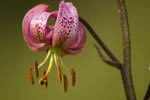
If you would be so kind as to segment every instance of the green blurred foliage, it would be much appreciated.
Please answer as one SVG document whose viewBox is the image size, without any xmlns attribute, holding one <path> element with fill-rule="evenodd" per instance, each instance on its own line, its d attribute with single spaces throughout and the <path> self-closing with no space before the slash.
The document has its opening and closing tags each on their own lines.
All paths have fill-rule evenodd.
<svg viewBox="0 0 150 100">
<path fill-rule="evenodd" d="M 66 95 L 63 91 L 63 84 L 60 84 L 57 79 L 57 75 L 56 66 L 53 67 L 48 79 L 49 83 L 48 90 L 38 84 L 38 80 L 34 86 L 29 83 L 27 70 L 29 66 L 32 66 L 35 60 L 41 61 L 47 53 L 36 53 L 31 51 L 26 45 L 23 39 L 22 28 L 22 20 L 26 12 L 31 8 L 36 5 L 40 3 L 45 3 L 50 4 L 53 10 L 57 10 L 60 0 L 1 0 L 0 5 L 0 27 L 1 31 L 0 42 L 1 47 L 0 50 L 0 64 L 1 68 L 0 73 L 1 77 L 0 82 L 0 100 L 65 100 L 125 100 L 124 91 L 121 78 L 119 71 L 107 65 L 102 61 L 99 58 L 93 44 L 96 41 L 87 33 L 87 41 L 86 46 L 83 52 L 78 55 L 74 56 L 65 56 L 63 60 L 66 65 L 70 68 L 72 67 L 76 70 L 77 78 L 77 84 L 73 89 L 71 86 L 71 78 L 68 73 L 69 83 L 69 89 Z M 150 5 L 149 7 L 150 1 L 148 0 L 127 0 L 127 4 L 129 21 L 131 34 L 132 54 L 132 73 L 136 92 L 137 96 L 137 100 L 141 100 L 143 97 L 147 87 L 150 77 L 150 72 L 148 72 L 148 64 L 150 64 L 150 44 L 149 40 L 150 34 L 150 18 Z M 68 1 L 72 1 L 78 10 L 79 15 L 86 19 L 95 30 L 102 39 L 117 57 L 122 61 L 122 40 L 121 34 L 119 17 L 116 0 L 65 0 Z M 46 69 L 48 65 L 45 65 L 42 70 Z"/>
</svg>

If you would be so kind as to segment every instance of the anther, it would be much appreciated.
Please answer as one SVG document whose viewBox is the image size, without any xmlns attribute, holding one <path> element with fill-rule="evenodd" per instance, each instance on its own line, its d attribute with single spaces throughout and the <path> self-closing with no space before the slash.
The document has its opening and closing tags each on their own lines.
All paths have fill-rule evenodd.
<svg viewBox="0 0 150 100">
<path fill-rule="evenodd" d="M 62 80 L 61 77 L 61 72 L 59 64 L 57 64 L 57 69 L 58 79 L 60 82 L 60 84 Z"/>
<path fill-rule="evenodd" d="M 36 78 L 40 77 L 39 76 L 38 65 L 37 61 L 35 61 L 34 68 L 34 70 L 36 74 Z"/>
<path fill-rule="evenodd" d="M 72 67 L 71 71 L 72 81 L 72 86 L 75 86 L 76 79 L 76 75 L 74 69 Z"/>
<path fill-rule="evenodd" d="M 64 85 L 64 91 L 66 94 L 68 87 L 68 81 L 66 75 L 63 75 Z"/>
<path fill-rule="evenodd" d="M 29 79 L 32 85 L 33 83 L 34 85 L 34 81 L 32 73 L 32 68 L 30 66 L 28 70 Z"/>
</svg>

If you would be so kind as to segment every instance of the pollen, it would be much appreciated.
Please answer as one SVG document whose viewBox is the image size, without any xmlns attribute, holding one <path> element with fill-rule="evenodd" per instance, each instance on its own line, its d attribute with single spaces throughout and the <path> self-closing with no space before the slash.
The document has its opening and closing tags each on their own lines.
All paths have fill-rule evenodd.
<svg viewBox="0 0 150 100">
<path fill-rule="evenodd" d="M 73 68 L 71 70 L 72 82 L 72 86 L 74 87 L 75 86 L 76 78 L 75 72 Z"/>
<path fill-rule="evenodd" d="M 34 81 L 32 73 L 32 68 L 30 66 L 28 70 L 29 79 L 32 85 L 33 83 L 34 85 Z"/>
<path fill-rule="evenodd" d="M 36 75 L 36 79 L 37 78 L 39 77 L 38 65 L 37 61 L 35 61 L 34 67 L 34 71 Z"/>
<path fill-rule="evenodd" d="M 68 87 L 68 81 L 66 75 L 63 75 L 64 85 L 64 91 L 66 94 Z"/>
</svg>

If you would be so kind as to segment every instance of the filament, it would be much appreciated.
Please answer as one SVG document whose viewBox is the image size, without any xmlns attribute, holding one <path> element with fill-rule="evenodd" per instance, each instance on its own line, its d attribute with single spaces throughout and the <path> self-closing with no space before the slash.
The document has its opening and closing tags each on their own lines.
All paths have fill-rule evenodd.
<svg viewBox="0 0 150 100">
<path fill-rule="evenodd" d="M 49 57 L 51 53 L 51 49 L 49 50 L 48 51 L 47 55 L 43 61 L 39 64 L 38 69 L 40 68 L 45 64 Z"/>
<path fill-rule="evenodd" d="M 61 58 L 60 50 L 56 51 L 58 52 L 58 55 L 57 55 L 61 64 L 66 71 L 69 72 L 69 69 L 66 67 Z"/>
<path fill-rule="evenodd" d="M 56 52 L 54 54 L 54 58 L 57 69 L 58 79 L 61 83 L 61 72 L 60 67 L 58 63 L 58 58 Z"/>
</svg>

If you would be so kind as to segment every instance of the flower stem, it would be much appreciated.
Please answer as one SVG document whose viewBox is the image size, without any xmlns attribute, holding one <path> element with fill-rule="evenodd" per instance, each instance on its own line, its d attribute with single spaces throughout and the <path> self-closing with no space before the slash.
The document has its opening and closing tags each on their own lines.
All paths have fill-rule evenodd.
<svg viewBox="0 0 150 100">
<path fill-rule="evenodd" d="M 114 55 L 108 48 L 101 39 L 96 33 L 93 29 L 88 23 L 88 22 L 81 17 L 79 17 L 80 22 L 85 26 L 92 36 L 97 42 L 99 45 L 99 46 L 103 47 L 102 48 L 109 57 L 119 65 L 121 65 L 120 61 L 114 56 Z M 117 66 L 115 67 L 119 68 L 121 67 Z"/>
<path fill-rule="evenodd" d="M 123 66 L 120 71 L 121 73 L 123 82 L 126 95 L 127 100 L 136 100 L 136 96 L 133 84 L 132 76 L 131 71 L 131 55 L 130 40 L 130 34 L 129 29 L 128 18 L 127 11 L 126 7 L 125 0 L 118 0 L 119 11 L 120 15 L 120 20 L 122 32 L 123 40 Z"/>
</svg>

